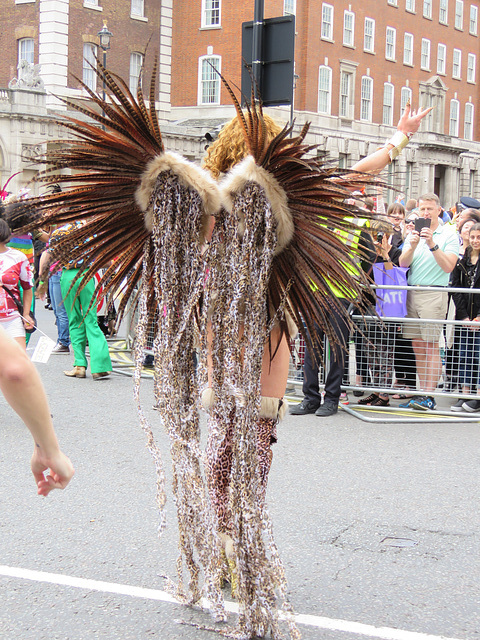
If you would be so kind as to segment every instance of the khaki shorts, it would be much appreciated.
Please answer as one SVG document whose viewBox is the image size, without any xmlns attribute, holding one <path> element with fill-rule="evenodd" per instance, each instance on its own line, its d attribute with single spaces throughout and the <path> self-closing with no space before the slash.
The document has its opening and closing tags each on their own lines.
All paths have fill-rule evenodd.
<svg viewBox="0 0 480 640">
<path fill-rule="evenodd" d="M 448 292 L 440 288 L 435 288 L 431 291 L 421 291 L 409 290 L 407 296 L 407 318 L 416 318 L 424 320 L 431 319 L 445 320 L 447 312 L 448 298 Z M 428 342 L 433 342 L 438 341 L 443 329 L 443 323 L 405 323 L 403 330 L 403 336 L 408 339 L 413 340 L 422 340 Z"/>
</svg>

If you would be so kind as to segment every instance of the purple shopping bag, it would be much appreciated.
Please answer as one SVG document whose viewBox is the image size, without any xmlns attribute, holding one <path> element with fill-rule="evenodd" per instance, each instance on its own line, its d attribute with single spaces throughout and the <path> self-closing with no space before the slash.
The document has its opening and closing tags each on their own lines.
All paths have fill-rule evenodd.
<svg viewBox="0 0 480 640">
<path fill-rule="evenodd" d="M 379 316 L 384 317 L 405 317 L 407 314 L 406 304 L 407 290 L 398 290 L 380 289 L 376 291 L 377 300 L 376 305 L 376 310 Z M 406 274 L 409 269 L 396 266 L 390 269 L 386 269 L 384 263 L 377 263 L 373 265 L 373 274 L 374 280 L 377 285 L 389 286 L 407 286 L 407 278 Z"/>
</svg>

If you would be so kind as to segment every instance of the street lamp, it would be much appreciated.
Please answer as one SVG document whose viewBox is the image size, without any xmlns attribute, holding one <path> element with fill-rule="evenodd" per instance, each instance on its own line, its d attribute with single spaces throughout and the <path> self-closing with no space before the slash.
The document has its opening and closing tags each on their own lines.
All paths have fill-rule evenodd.
<svg viewBox="0 0 480 640">
<path fill-rule="evenodd" d="M 106 64 L 107 52 L 110 48 L 110 41 L 113 35 L 113 33 L 107 29 L 107 22 L 105 19 L 101 30 L 97 33 L 99 40 L 100 46 L 103 51 L 103 67 L 106 68 Z M 106 89 L 105 80 L 105 76 L 103 82 L 103 99 L 105 102 L 105 87 Z"/>
</svg>

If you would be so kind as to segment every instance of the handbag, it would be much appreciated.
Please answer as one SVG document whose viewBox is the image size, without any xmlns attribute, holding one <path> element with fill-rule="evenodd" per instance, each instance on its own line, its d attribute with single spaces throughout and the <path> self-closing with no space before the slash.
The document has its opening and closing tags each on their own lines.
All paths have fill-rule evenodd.
<svg viewBox="0 0 480 640">
<path fill-rule="evenodd" d="M 395 290 L 383 289 L 379 289 L 376 295 L 376 310 L 379 316 L 384 317 L 405 317 L 407 314 L 406 302 L 407 294 L 407 290 L 393 289 Z M 387 270 L 384 263 L 375 263 L 373 266 L 373 274 L 374 280 L 377 285 L 388 286 L 407 286 L 407 275 L 408 268 L 399 267 L 394 265 L 392 268 Z"/>
<path fill-rule="evenodd" d="M 10 290 L 2 285 L 0 285 L 13 300 L 20 314 L 23 318 L 24 311 L 22 302 L 18 299 L 16 297 Z M 33 312 L 34 311 L 30 311 L 31 317 L 32 315 L 34 322 L 30 329 L 25 328 L 26 333 L 31 334 L 36 331 L 37 327 L 37 320 Z"/>
</svg>

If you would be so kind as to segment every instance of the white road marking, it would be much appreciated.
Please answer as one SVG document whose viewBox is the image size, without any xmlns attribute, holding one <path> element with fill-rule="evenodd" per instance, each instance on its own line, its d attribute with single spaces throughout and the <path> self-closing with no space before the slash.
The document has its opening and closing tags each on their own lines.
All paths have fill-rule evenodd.
<svg viewBox="0 0 480 640">
<path fill-rule="evenodd" d="M 176 604 L 182 604 L 171 595 L 165 591 L 81 578 L 59 574 L 11 567 L 0 565 L 0 575 L 8 577 L 53 584 L 108 593 L 124 595 L 137 598 L 153 600 Z M 376 638 L 383 640 L 458 640 L 458 639 L 385 627 L 377 627 L 361 623 L 310 615 L 296 614 L 295 621 L 301 625 Z M 226 601 L 225 608 L 228 612 L 238 613 L 238 604 Z"/>
</svg>

